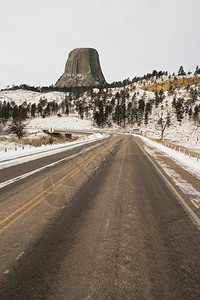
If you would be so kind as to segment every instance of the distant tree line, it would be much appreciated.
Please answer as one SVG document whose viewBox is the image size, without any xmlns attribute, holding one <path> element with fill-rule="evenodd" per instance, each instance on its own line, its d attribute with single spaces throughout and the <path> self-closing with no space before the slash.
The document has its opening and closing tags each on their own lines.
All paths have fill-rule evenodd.
<svg viewBox="0 0 200 300">
<path fill-rule="evenodd" d="M 94 88 L 94 86 L 88 87 L 63 87 L 61 88 L 54 85 L 38 87 L 32 86 L 26 84 L 23 84 L 19 85 L 14 85 L 10 88 L 8 85 L 6 89 L 1 89 L 1 91 L 10 90 L 16 90 L 21 89 L 29 91 L 44 93 L 57 91 L 67 93 L 67 92 L 72 93 L 77 93 L 77 94 L 85 92 L 90 91 Z M 125 79 L 122 81 L 115 81 L 109 84 L 108 83 L 103 85 L 104 86 L 97 86 L 97 88 L 110 88 L 121 87 L 125 87 L 128 85 L 143 81 L 144 80 L 149 80 L 155 77 L 157 79 L 163 76 L 167 76 L 171 79 L 171 75 L 168 74 L 168 71 L 161 71 L 153 70 L 152 73 L 148 73 L 142 76 L 135 76 L 132 80 L 129 78 Z M 184 70 L 183 66 L 180 66 L 180 67 L 177 74 L 178 76 L 182 76 L 186 75 L 186 72 Z M 198 65 L 197 66 L 195 70 L 194 75 L 196 75 L 200 74 L 200 69 Z M 189 70 L 188 74 L 192 74 Z M 175 73 L 173 73 L 172 76 L 175 76 Z"/>
</svg>

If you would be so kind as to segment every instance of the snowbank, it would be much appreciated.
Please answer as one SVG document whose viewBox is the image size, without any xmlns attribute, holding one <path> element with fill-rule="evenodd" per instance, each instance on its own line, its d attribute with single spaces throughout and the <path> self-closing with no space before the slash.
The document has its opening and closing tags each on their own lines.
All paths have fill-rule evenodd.
<svg viewBox="0 0 200 300">
<path fill-rule="evenodd" d="M 81 141 L 78 141 L 61 144 L 42 146 L 41 147 L 23 148 L 25 149 L 19 148 L 18 151 L 12 150 L 8 152 L 0 151 L 0 158 L 1 156 L 0 165 L 0 169 L 2 169 L 8 167 L 26 162 L 44 157 L 50 155 L 65 151 L 76 147 L 80 145 L 87 144 L 91 143 L 91 142 L 100 140 L 104 139 L 109 136 L 108 135 L 102 134 L 95 134 L 88 137 Z"/>
<path fill-rule="evenodd" d="M 136 135 L 138 137 L 144 141 L 147 144 L 155 148 L 164 153 L 171 158 L 178 164 L 182 167 L 186 168 L 191 174 L 195 174 L 200 180 L 200 159 L 194 158 L 177 151 L 155 142 L 145 137 Z"/>
</svg>

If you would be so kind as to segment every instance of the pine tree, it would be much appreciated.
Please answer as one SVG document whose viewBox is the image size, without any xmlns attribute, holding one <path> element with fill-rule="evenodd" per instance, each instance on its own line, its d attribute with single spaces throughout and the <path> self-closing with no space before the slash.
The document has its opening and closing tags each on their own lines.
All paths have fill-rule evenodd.
<svg viewBox="0 0 200 300">
<path fill-rule="evenodd" d="M 195 75 L 200 74 L 200 69 L 198 65 L 197 64 L 196 71 L 194 73 Z"/>
<path fill-rule="evenodd" d="M 186 75 L 185 70 L 184 72 L 183 66 L 180 66 L 178 73 L 178 76 L 181 76 Z"/>
<path fill-rule="evenodd" d="M 31 106 L 31 115 L 34 119 L 35 118 L 36 110 L 37 110 L 36 105 L 34 102 Z"/>
<path fill-rule="evenodd" d="M 147 127 L 148 121 L 148 113 L 149 112 L 145 111 L 144 123 Z"/>
<path fill-rule="evenodd" d="M 184 99 L 182 98 L 178 98 L 177 102 L 176 103 L 175 109 L 176 109 L 177 120 L 178 122 L 179 120 L 180 124 L 183 118 L 184 109 L 183 105 Z"/>
<path fill-rule="evenodd" d="M 148 124 L 149 114 L 151 113 L 152 109 L 152 104 L 149 102 L 147 102 L 145 106 L 145 118 L 144 121 L 146 126 Z"/>
<path fill-rule="evenodd" d="M 142 99 L 141 98 L 138 102 L 138 106 L 139 110 L 142 110 L 140 111 L 144 112 L 145 104 L 144 100 Z"/>
<path fill-rule="evenodd" d="M 170 96 L 174 94 L 173 84 L 172 86 L 171 82 L 169 88 L 168 92 L 168 96 Z"/>
<path fill-rule="evenodd" d="M 101 101 L 99 107 L 99 111 L 96 111 L 94 114 L 94 119 L 98 127 L 99 126 L 103 126 L 106 120 L 104 113 L 103 105 Z"/>
<path fill-rule="evenodd" d="M 50 115 L 50 102 L 48 102 L 44 110 L 43 116 L 45 117 Z"/>
<path fill-rule="evenodd" d="M 200 106 L 196 105 L 194 108 L 193 118 L 194 118 L 195 123 L 200 120 L 199 119 Z"/>
<path fill-rule="evenodd" d="M 2 105 L 1 103 L 1 108 L 0 117 L 3 124 L 11 117 L 12 113 L 12 108 L 9 102 L 4 101 Z"/>
<path fill-rule="evenodd" d="M 41 117 L 43 113 L 43 108 L 41 104 L 39 103 L 38 104 L 37 109 L 38 111 L 38 115 L 39 113 Z"/>
<path fill-rule="evenodd" d="M 193 113 L 192 110 L 192 109 L 191 107 L 188 111 L 189 119 L 190 120 Z"/>
</svg>

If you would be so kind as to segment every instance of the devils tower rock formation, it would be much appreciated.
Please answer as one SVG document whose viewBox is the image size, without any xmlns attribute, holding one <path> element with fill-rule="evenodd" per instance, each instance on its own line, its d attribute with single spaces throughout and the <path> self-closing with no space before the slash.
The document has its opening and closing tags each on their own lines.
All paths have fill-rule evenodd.
<svg viewBox="0 0 200 300">
<path fill-rule="evenodd" d="M 65 70 L 63 75 L 59 79 L 56 84 L 57 87 L 70 87 L 91 86 L 97 86 L 101 85 L 106 84 L 106 82 L 101 69 L 98 52 L 94 49 L 90 48 L 77 48 L 70 52 L 65 66 Z"/>
</svg>

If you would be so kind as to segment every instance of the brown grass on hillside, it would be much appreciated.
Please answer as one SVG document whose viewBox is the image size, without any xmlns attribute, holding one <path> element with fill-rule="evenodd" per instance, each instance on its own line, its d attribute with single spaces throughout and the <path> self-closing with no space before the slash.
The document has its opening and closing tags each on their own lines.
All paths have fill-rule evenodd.
<svg viewBox="0 0 200 300">
<path fill-rule="evenodd" d="M 171 84 L 173 88 L 173 89 L 185 87 L 197 84 L 200 84 L 200 77 L 194 76 L 196 77 L 190 78 L 179 78 L 176 80 L 171 80 L 167 82 L 162 82 L 155 84 L 154 84 L 147 86 L 141 88 L 146 91 L 151 91 L 151 92 L 156 90 L 159 91 L 162 89 L 164 90 L 162 91 L 168 91 L 170 87 Z"/>
<path fill-rule="evenodd" d="M 43 136 L 39 138 L 29 138 L 23 137 L 23 138 L 19 140 L 17 137 L 11 136 L 10 137 L 0 136 L 0 141 L 9 143 L 14 143 L 15 145 L 23 147 L 23 146 L 28 145 L 35 147 L 38 147 L 44 145 L 50 144 L 50 136 Z M 61 143 L 70 142 L 74 140 L 76 139 L 71 139 L 63 137 L 55 137 L 53 136 L 54 143 Z"/>
</svg>

